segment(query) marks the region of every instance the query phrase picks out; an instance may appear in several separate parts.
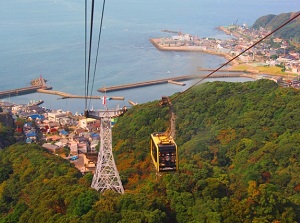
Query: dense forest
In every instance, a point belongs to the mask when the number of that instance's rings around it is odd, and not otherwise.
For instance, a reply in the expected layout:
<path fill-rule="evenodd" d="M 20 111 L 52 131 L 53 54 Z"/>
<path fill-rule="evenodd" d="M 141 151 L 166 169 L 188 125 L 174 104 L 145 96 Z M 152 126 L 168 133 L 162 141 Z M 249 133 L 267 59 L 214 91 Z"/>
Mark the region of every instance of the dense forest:
<path fill-rule="evenodd" d="M 0 106 L 0 149 L 1 149 L 10 145 L 16 142 L 16 138 L 14 138 L 14 122 L 13 118 L 11 114 L 7 112 L 3 112 L 2 108 Z"/>
<path fill-rule="evenodd" d="M 294 16 L 295 16 L 296 13 L 292 12 L 290 13 L 284 13 L 277 15 L 270 14 L 270 15 L 263 16 L 257 19 L 251 28 L 258 29 L 261 27 L 270 29 L 271 30 L 275 30 L 273 29 L 277 28 Z M 276 32 L 274 33 L 274 37 L 277 37 L 285 39 L 289 39 L 298 38 L 300 34 L 300 19 L 299 17 L 294 20 Z"/>
<path fill-rule="evenodd" d="M 264 80 L 241 83 L 215 82 L 201 84 L 180 95 L 176 94 L 171 97 L 176 115 L 176 141 L 178 145 L 180 170 L 175 173 L 167 173 L 156 175 L 149 153 L 149 139 L 152 132 L 166 130 L 169 124 L 168 108 L 159 106 L 157 101 L 151 102 L 133 107 L 121 117 L 113 128 L 113 150 L 115 158 L 126 193 L 122 195 L 109 191 L 101 194 L 90 188 L 92 174 L 83 175 L 69 162 L 44 150 L 37 145 L 16 144 L 0 151 L 0 222 L 128 222 L 179 222 L 227 223 L 240 222 L 300 222 L 300 167 L 299 163 L 300 153 L 300 91 L 290 88 L 279 88 L 275 82 Z"/>

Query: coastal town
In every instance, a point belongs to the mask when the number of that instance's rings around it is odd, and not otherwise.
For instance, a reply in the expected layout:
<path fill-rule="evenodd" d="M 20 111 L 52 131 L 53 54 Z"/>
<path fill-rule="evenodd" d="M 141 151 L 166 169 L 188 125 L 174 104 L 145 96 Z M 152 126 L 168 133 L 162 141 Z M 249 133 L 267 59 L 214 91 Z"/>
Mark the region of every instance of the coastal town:
<path fill-rule="evenodd" d="M 270 33 L 272 31 L 262 28 L 258 30 L 250 28 L 245 24 L 241 25 L 221 26 L 217 28 L 221 31 L 233 37 L 225 40 L 212 38 L 194 36 L 190 34 L 185 34 L 181 32 L 166 30 L 162 30 L 162 32 L 170 33 L 172 36 L 160 38 L 154 38 L 150 40 L 157 49 L 165 51 L 195 51 L 218 55 L 222 56 L 228 59 L 231 59 L 239 54 L 238 59 L 233 61 L 233 65 L 245 64 L 250 65 L 253 69 L 252 71 L 256 70 L 255 67 L 278 67 L 283 76 L 287 76 L 292 80 L 300 74 L 300 54 L 295 50 L 293 46 L 298 44 L 298 43 L 278 38 L 270 38 L 263 41 L 248 50 L 247 49 L 261 39 Z M 264 68 L 266 75 L 268 72 Z"/>
<path fill-rule="evenodd" d="M 100 120 L 85 117 L 83 114 L 74 114 L 61 110 L 51 110 L 44 107 L 41 107 L 42 101 L 36 101 L 34 104 L 33 102 L 26 104 L 15 104 L 7 102 L 0 102 L 0 116 L 6 119 L 8 114 L 12 116 L 11 124 L 15 129 L 14 137 L 18 142 L 35 143 L 40 145 L 51 153 L 52 153 L 70 161 L 83 173 L 94 172 L 97 161 L 99 147 L 100 145 Z M 111 119 L 111 125 L 113 126 L 117 120 L 117 117 Z M 120 116 L 124 113 L 124 108 L 120 109 L 117 109 Z"/>

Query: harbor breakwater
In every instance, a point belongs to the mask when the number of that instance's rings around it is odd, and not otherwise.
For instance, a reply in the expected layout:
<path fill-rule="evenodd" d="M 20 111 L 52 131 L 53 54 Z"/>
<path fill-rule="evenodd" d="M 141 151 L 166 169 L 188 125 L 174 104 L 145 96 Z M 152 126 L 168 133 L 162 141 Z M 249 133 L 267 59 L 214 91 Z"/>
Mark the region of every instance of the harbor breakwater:
<path fill-rule="evenodd" d="M 231 56 L 227 54 L 216 50 L 210 49 L 206 49 L 205 47 L 201 46 L 192 46 L 186 45 L 180 46 L 168 45 L 162 44 L 162 39 L 160 38 L 151 38 L 150 41 L 158 50 L 165 51 L 174 51 L 193 52 L 200 52 L 213 55 L 220 56 L 221 56 L 229 60 L 233 59 L 232 58 Z M 233 64 L 237 64 L 238 63 L 234 61 L 230 62 Z"/>

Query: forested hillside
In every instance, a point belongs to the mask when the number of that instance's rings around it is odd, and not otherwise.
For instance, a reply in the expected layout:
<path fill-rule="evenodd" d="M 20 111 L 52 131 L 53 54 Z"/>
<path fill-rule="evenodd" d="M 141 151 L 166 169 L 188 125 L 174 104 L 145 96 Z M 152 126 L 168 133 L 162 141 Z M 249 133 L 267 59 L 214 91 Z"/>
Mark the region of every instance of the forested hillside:
<path fill-rule="evenodd" d="M 273 30 L 277 28 L 294 16 L 296 15 L 295 11 L 290 13 L 282 13 L 278 15 L 274 15 L 272 14 L 264 16 L 261 17 L 256 20 L 252 27 L 255 29 L 259 29 L 261 27 Z M 287 39 L 298 37 L 300 33 L 300 21 L 299 17 L 276 32 L 274 34 L 275 38 L 276 37 Z"/>
<path fill-rule="evenodd" d="M 119 118 L 113 129 L 114 152 L 116 161 L 126 193 L 121 195 L 109 191 L 100 195 L 90 187 L 91 175 L 82 176 L 72 165 L 60 158 L 47 153 L 37 146 L 21 145 L 14 145 L 0 152 L 0 210 L 1 222 L 157 222 L 260 222 L 300 222 L 300 169 L 299 160 L 300 130 L 300 92 L 291 88 L 280 88 L 273 81 L 261 80 L 245 83 L 214 82 L 202 84 L 172 100 L 176 114 L 176 140 L 179 147 L 180 172 L 156 176 L 149 154 L 149 144 L 150 132 L 163 131 L 168 127 L 168 108 L 161 108 L 157 101 L 136 106 Z"/>
<path fill-rule="evenodd" d="M 12 115 L 7 112 L 3 112 L 2 108 L 0 106 L 0 149 L 1 149 L 10 145 L 16 142 L 15 138 L 13 137 L 14 135 L 14 121 L 12 117 Z"/>

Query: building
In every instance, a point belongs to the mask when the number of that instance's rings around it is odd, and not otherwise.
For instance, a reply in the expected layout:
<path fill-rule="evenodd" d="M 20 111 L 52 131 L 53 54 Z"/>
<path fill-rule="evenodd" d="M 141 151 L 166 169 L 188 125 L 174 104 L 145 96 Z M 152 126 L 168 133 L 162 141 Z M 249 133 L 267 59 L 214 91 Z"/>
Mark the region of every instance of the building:
<path fill-rule="evenodd" d="M 88 128 L 93 126 L 100 122 L 95 119 L 91 118 L 83 118 L 79 120 L 78 125 L 79 127 L 84 128 Z"/>
<path fill-rule="evenodd" d="M 68 117 L 68 113 L 61 110 L 56 110 L 58 111 L 48 112 L 48 120 L 51 121 L 56 122 L 60 122 L 60 120 L 61 120 Z"/>
<path fill-rule="evenodd" d="M 50 143 L 45 143 L 41 146 L 44 148 L 49 150 L 50 151 L 54 153 L 56 153 L 56 151 L 59 147 L 56 145 L 54 145 Z"/>

